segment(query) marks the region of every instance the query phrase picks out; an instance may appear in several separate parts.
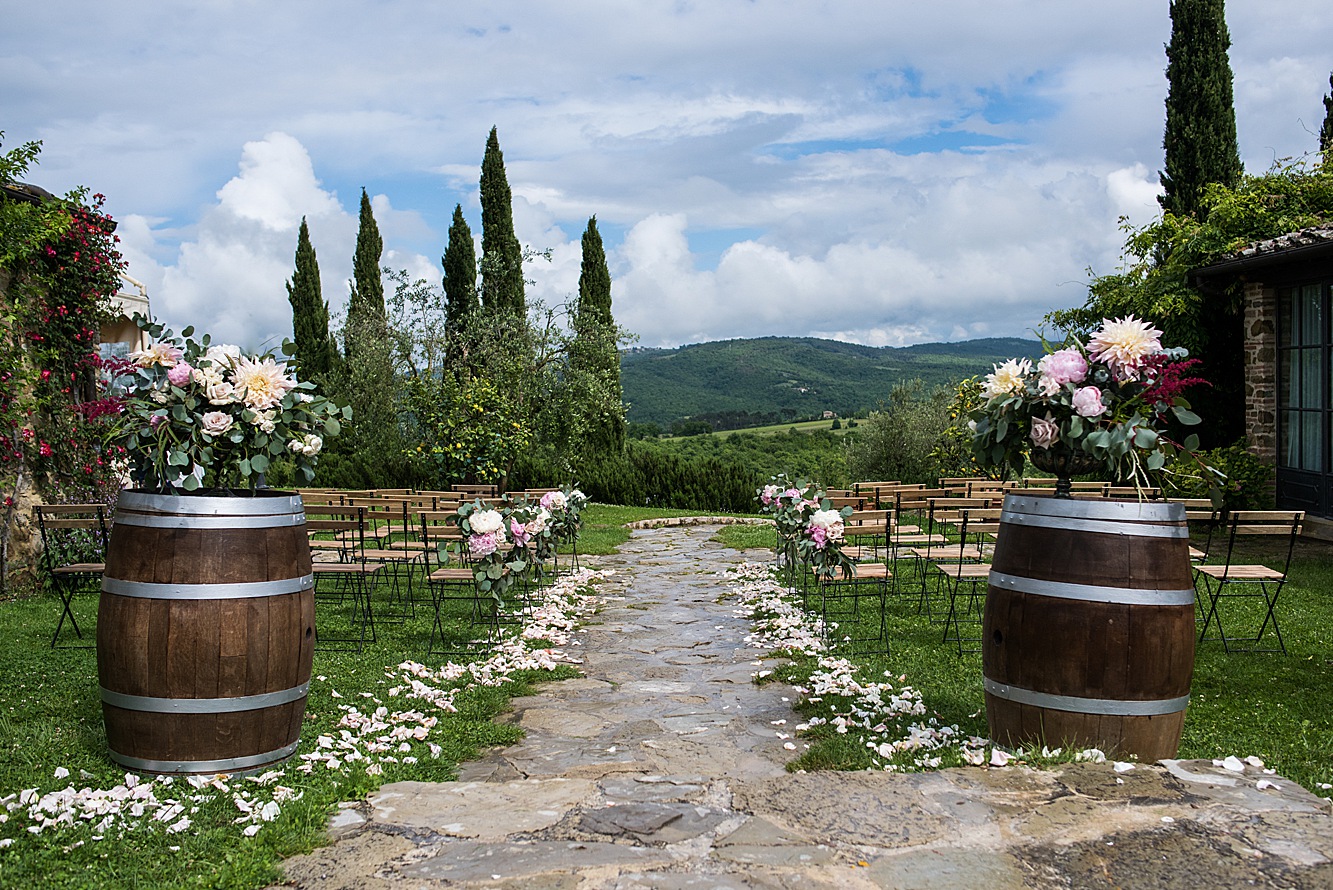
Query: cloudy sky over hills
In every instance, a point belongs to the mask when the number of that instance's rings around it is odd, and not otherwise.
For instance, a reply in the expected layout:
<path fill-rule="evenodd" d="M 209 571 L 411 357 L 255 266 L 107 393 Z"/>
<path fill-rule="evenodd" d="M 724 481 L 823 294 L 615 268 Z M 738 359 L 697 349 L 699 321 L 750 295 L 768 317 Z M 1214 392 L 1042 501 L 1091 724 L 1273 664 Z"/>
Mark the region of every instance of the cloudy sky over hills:
<path fill-rule="evenodd" d="M 1029 333 L 1048 309 L 1083 302 L 1088 273 L 1114 270 L 1123 240 L 1118 217 L 1145 224 L 1155 215 L 1170 21 L 1167 1 L 965 0 L 942 4 L 902 0 L 679 0 L 451 3 L 419 0 L 214 0 L 188 4 L 51 2 L 11 5 L 0 39 L 3 150 L 40 138 L 41 162 L 27 179 L 60 194 L 80 184 L 107 195 L 133 275 L 147 284 L 158 317 L 253 346 L 291 334 L 286 292 L 300 219 L 308 218 L 330 306 L 345 306 L 361 187 L 370 193 L 386 246 L 385 264 L 437 282 L 452 209 L 458 202 L 479 237 L 478 175 L 487 132 L 498 125 L 521 242 L 552 255 L 529 266 L 530 297 L 560 305 L 576 291 L 581 232 L 594 213 L 607 245 L 616 317 L 650 346 L 763 335 L 826 336 L 879 345 Z M 1315 149 L 1331 67 L 1327 10 L 1307 0 L 1230 0 L 1228 14 L 1242 154 L 1250 173 Z"/>

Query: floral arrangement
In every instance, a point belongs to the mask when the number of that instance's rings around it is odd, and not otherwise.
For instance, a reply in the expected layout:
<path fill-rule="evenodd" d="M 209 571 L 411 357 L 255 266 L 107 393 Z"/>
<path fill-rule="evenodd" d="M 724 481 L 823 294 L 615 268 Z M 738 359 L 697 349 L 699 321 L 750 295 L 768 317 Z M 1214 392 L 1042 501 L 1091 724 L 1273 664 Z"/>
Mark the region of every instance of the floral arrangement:
<path fill-rule="evenodd" d="M 465 538 L 463 545 L 467 561 L 471 564 L 478 591 L 491 594 L 497 608 L 502 604 L 505 593 L 527 568 L 527 562 L 520 556 L 514 557 L 508 534 L 507 511 L 489 506 L 478 500 L 471 503 L 464 503 L 457 510 L 457 521 Z"/>
<path fill-rule="evenodd" d="M 853 561 L 843 551 L 845 521 L 852 511 L 850 507 L 834 510 L 821 489 L 815 484 L 792 485 L 781 474 L 756 492 L 762 511 L 773 515 L 778 535 L 778 557 L 793 567 L 800 561 L 808 563 L 820 580 L 828 580 L 839 572 L 849 578 L 854 571 Z"/>
<path fill-rule="evenodd" d="M 341 421 L 351 418 L 351 408 L 339 407 L 316 393 L 314 383 L 299 382 L 271 353 L 248 355 L 234 345 L 211 344 L 208 334 L 194 341 L 192 328 L 186 328 L 179 338 L 161 325 L 136 315 L 134 321 L 156 341 L 149 348 L 129 354 L 130 364 L 113 385 L 121 394 L 121 409 L 110 442 L 124 449 L 132 481 L 148 491 L 167 492 L 262 487 L 262 478 L 274 460 L 290 454 L 303 477 L 310 482 L 325 438 L 339 434 Z M 284 343 L 284 355 L 293 351 L 291 343 Z"/>
<path fill-rule="evenodd" d="M 1148 482 L 1145 471 L 1161 470 L 1170 458 L 1197 450 L 1198 438 L 1192 434 L 1181 444 L 1168 436 L 1168 421 L 1190 426 L 1201 422 L 1182 395 L 1184 388 L 1207 381 L 1188 375 L 1197 364 L 1184 349 L 1165 349 L 1160 342 L 1161 331 L 1132 316 L 1114 320 L 1106 319 L 1085 345 L 1070 338 L 1061 348 L 1049 351 L 1035 366 L 1029 359 L 1012 359 L 996 366 L 983 385 L 984 405 L 971 413 L 972 447 L 981 465 L 1022 471 L 1026 455 L 1036 467 L 1067 477 L 1101 468 L 1118 479 Z"/>
<path fill-rule="evenodd" d="M 540 507 L 546 510 L 550 516 L 549 521 L 554 545 L 576 542 L 581 528 L 581 512 L 588 501 L 587 496 L 577 488 L 567 485 L 556 491 L 547 492 L 540 499 Z"/>
<path fill-rule="evenodd" d="M 843 550 L 845 521 L 853 511 L 851 507 L 844 507 L 839 510 L 832 509 L 827 499 L 819 495 L 817 508 L 807 502 L 807 509 L 803 511 L 804 520 L 800 535 L 796 539 L 795 545 L 798 555 L 810 564 L 813 572 L 821 582 L 830 580 L 840 572 L 844 578 L 849 578 L 855 573 L 854 562 Z"/>

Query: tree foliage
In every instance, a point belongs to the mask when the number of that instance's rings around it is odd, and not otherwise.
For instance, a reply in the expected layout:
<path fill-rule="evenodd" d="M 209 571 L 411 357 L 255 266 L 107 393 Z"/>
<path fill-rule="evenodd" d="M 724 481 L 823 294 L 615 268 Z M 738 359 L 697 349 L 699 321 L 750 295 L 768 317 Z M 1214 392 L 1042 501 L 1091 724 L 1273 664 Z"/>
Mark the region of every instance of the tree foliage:
<path fill-rule="evenodd" d="M 1208 447 L 1231 444 L 1243 434 L 1241 288 L 1238 281 L 1218 290 L 1202 290 L 1191 274 L 1252 243 L 1310 226 L 1333 222 L 1333 169 L 1303 160 L 1280 162 L 1262 176 L 1244 176 L 1234 188 L 1215 183 L 1204 190 L 1202 212 L 1196 216 L 1165 212 L 1161 218 L 1141 228 L 1128 227 L 1121 268 L 1115 273 L 1099 276 L 1090 283 L 1088 299 L 1082 307 L 1049 313 L 1047 322 L 1083 338 L 1104 319 L 1132 315 L 1152 321 L 1164 332 L 1163 341 L 1186 347 L 1203 363 L 1199 370 L 1213 387 L 1193 393 L 1191 401 L 1206 423 L 1200 434 Z"/>
<path fill-rule="evenodd" d="M 479 306 L 477 290 L 477 264 L 472 232 L 462 212 L 461 205 L 456 204 L 450 229 L 445 253 L 442 258 L 444 295 L 445 299 L 447 326 L 451 333 L 459 333 L 464 322 Z"/>
<path fill-rule="evenodd" d="M 1238 145 L 1233 96 L 1233 78 L 1228 57 L 1230 41 L 1224 13 L 1224 0 L 1171 0 L 1172 35 L 1166 48 L 1168 89 L 1164 140 L 1165 168 L 1160 177 L 1165 193 L 1158 199 L 1165 211 L 1183 216 L 1199 212 L 1207 185 L 1215 183 L 1233 187 L 1243 174 Z"/>
<path fill-rule="evenodd" d="M 604 406 L 605 410 L 589 418 L 584 445 L 595 452 L 616 453 L 623 449 L 625 438 L 625 411 L 622 400 L 619 343 L 622 335 L 615 323 L 612 311 L 611 280 L 603 244 L 593 216 L 589 221 L 582 238 L 582 259 L 578 300 L 574 323 L 574 337 L 570 347 L 570 385 L 578 390 L 572 396 L 587 403 Z"/>
<path fill-rule="evenodd" d="M 487 309 L 523 315 L 526 311 L 523 270 L 523 251 L 515 233 L 512 212 L 512 196 L 497 135 L 497 129 L 493 127 L 489 135 L 482 163 L 480 181 L 480 197 L 482 216 L 481 302 Z"/>
<path fill-rule="evenodd" d="M 950 411 L 956 392 L 948 387 L 928 388 L 921 380 L 912 380 L 894 387 L 885 403 L 858 427 L 857 437 L 848 446 L 848 469 L 854 480 L 869 481 L 935 482 L 943 473 L 937 449 L 951 423 Z"/>
<path fill-rule="evenodd" d="M 303 380 L 323 380 L 332 369 L 336 353 L 329 332 L 329 305 L 323 300 L 317 256 L 310 239 L 307 221 L 303 216 L 299 230 L 293 277 L 286 285 L 293 316 L 293 330 L 297 364 Z"/>
<path fill-rule="evenodd" d="M 1330 74 L 1330 93 L 1324 96 L 1323 101 L 1325 113 L 1319 136 L 1319 149 L 1324 159 L 1324 164 L 1333 164 L 1333 74 Z"/>
<path fill-rule="evenodd" d="M 358 233 L 353 260 L 353 279 L 349 282 L 350 292 L 345 332 L 370 333 L 377 325 L 382 326 L 385 309 L 384 289 L 380 266 L 383 244 L 367 193 L 363 187 L 361 195 Z M 344 341 L 344 353 L 351 359 L 356 345 L 354 336 L 353 341 Z"/>

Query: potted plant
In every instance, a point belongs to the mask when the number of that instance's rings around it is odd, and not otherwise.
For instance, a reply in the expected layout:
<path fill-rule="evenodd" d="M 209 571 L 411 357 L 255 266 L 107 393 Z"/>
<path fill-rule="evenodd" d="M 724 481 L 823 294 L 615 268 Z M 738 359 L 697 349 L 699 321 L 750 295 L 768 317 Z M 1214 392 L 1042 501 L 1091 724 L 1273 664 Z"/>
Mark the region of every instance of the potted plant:
<path fill-rule="evenodd" d="M 1195 598 L 1188 555 L 1189 533 L 1183 504 L 1143 498 L 1152 473 L 1173 471 L 1172 458 L 1192 458 L 1198 437 L 1175 441 L 1170 430 L 1172 421 L 1186 426 L 1200 422 L 1180 393 L 1200 380 L 1189 375 L 1195 365 L 1184 350 L 1163 349 L 1158 329 L 1131 316 L 1104 322 L 1085 344 L 1071 339 L 1036 363 L 1017 358 L 996 366 L 984 383 L 985 405 L 972 413 L 973 447 L 981 464 L 1020 472 L 1026 460 L 1058 476 L 1055 497 L 1024 492 L 1007 494 L 990 571 L 983 623 L 983 670 L 988 722 L 993 740 L 1015 746 L 1083 746 L 1151 761 L 1176 755 L 1193 670 Z M 1069 476 L 1097 470 L 1135 484 L 1141 497 L 1071 499 Z"/>
<path fill-rule="evenodd" d="M 115 382 L 122 405 L 110 442 L 125 460 L 127 477 L 137 486 L 119 496 L 106 558 L 97 634 L 99 680 L 111 757 L 131 769 L 161 773 L 215 773 L 259 770 L 288 757 L 298 745 L 314 642 L 313 573 L 300 495 L 266 489 L 262 480 L 272 461 L 287 453 L 308 481 L 326 437 L 336 435 L 351 411 L 333 405 L 271 354 L 250 355 L 233 346 L 212 344 L 206 335 L 195 341 L 188 327 L 179 338 L 163 326 L 135 317 L 156 342 L 129 356 L 129 365 Z"/>

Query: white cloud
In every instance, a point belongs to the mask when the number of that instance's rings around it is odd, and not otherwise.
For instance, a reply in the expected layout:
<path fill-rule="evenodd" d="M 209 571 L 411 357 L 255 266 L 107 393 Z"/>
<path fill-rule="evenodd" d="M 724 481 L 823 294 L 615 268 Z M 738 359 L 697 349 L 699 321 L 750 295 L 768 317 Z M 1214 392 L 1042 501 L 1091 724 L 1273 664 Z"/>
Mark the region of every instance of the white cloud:
<path fill-rule="evenodd" d="M 582 227 L 596 213 L 606 239 L 617 316 L 649 345 L 720 337 L 825 332 L 870 343 L 1024 333 L 1050 308 L 1082 302 L 1088 268 L 1110 270 L 1124 241 L 1115 219 L 1151 220 L 1161 152 L 1169 10 L 1160 0 L 1099 4 L 962 0 L 946 6 L 902 0 L 860 0 L 817 6 L 797 0 L 639 4 L 634 15 L 610 15 L 601 0 L 544 4 L 507 0 L 484 4 L 305 2 L 173 8 L 131 0 L 112 7 L 54 1 L 13 5 L 0 38 L 0 80 L 7 85 L 6 143 L 46 140 L 36 182 L 60 193 L 83 182 L 108 195 L 135 275 L 148 283 L 155 310 L 177 326 L 191 322 L 247 344 L 280 337 L 291 329 L 286 294 L 299 219 L 308 217 L 331 309 L 345 304 L 360 187 L 370 188 L 389 264 L 436 282 L 453 205 L 460 202 L 479 237 L 477 185 L 486 132 L 499 126 L 520 241 L 552 255 L 528 265 L 533 297 L 557 305 L 575 294 Z M 1313 147 L 1327 82 L 1326 15 L 1307 0 L 1270 0 L 1228 8 L 1242 152 L 1251 171 Z"/>
<path fill-rule="evenodd" d="M 276 346 L 291 335 L 291 311 L 285 287 L 293 271 L 298 228 L 304 215 L 319 262 L 323 295 L 335 312 L 345 301 L 357 220 L 340 206 L 336 196 L 321 187 L 306 149 L 290 135 L 277 132 L 243 146 L 238 173 L 216 192 L 216 203 L 205 210 L 187 239 L 181 242 L 175 255 L 164 260 L 155 227 L 145 218 L 132 216 L 121 222 L 120 231 L 131 274 L 148 284 L 154 314 L 178 330 L 189 325 L 218 339 L 251 347 Z"/>

